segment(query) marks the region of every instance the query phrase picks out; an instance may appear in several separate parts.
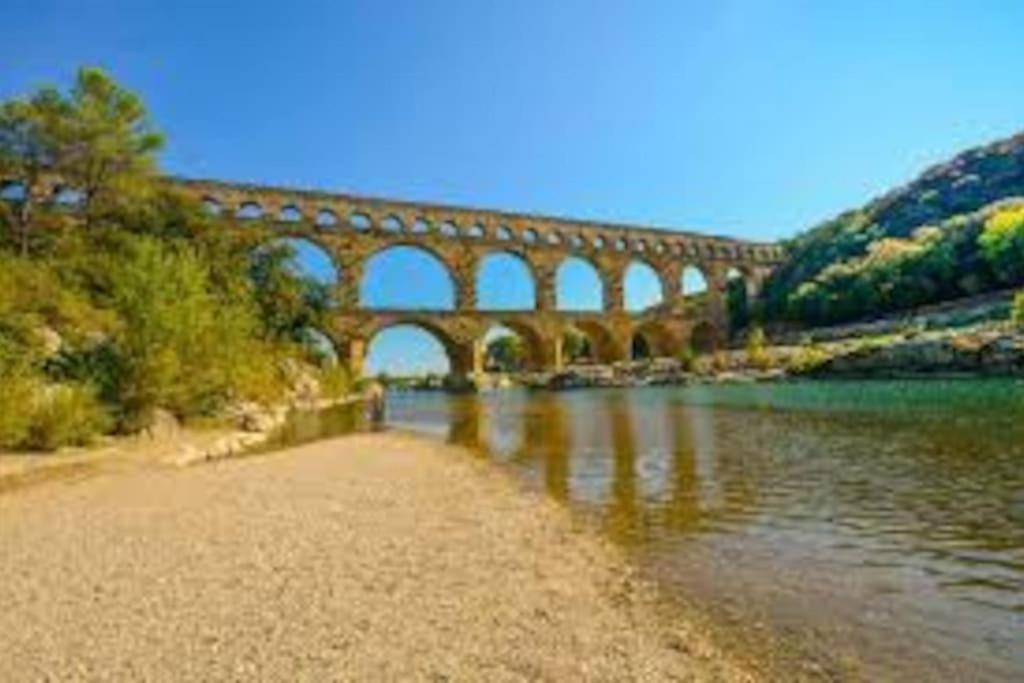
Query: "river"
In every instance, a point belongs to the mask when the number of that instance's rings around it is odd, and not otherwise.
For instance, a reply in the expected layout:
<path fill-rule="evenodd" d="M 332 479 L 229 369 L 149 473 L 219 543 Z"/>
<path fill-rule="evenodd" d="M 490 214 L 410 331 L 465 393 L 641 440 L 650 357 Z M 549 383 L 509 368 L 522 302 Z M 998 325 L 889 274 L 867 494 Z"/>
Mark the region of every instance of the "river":
<path fill-rule="evenodd" d="M 830 381 L 548 392 L 500 391 L 474 397 L 435 393 L 392 393 L 389 402 L 389 424 L 469 446 L 593 522 L 624 547 L 669 598 L 706 607 L 728 636 L 800 677 L 845 680 L 1024 680 L 1024 383 L 999 380 L 924 380 L 920 381 Z"/>

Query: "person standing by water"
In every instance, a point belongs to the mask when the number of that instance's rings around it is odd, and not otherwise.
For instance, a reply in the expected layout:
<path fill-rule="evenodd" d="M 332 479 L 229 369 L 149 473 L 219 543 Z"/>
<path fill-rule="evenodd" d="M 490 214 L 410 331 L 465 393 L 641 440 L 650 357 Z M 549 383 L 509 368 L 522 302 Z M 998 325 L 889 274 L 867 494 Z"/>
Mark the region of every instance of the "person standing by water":
<path fill-rule="evenodd" d="M 386 418 L 386 394 L 383 386 L 379 381 L 374 381 L 369 384 L 366 394 L 367 406 L 369 414 L 371 428 L 378 429 L 382 427 Z"/>

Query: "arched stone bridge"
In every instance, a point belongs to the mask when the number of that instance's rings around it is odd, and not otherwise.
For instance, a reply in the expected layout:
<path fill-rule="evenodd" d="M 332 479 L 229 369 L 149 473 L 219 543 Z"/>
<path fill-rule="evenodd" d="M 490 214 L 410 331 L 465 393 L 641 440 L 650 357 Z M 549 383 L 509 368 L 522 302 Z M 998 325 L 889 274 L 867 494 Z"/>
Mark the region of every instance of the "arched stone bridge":
<path fill-rule="evenodd" d="M 524 339 L 531 368 L 558 370 L 562 364 L 562 337 L 573 326 L 588 336 L 596 359 L 608 363 L 629 358 L 633 338 L 641 334 L 655 355 L 674 355 L 684 344 L 715 345 L 723 340 L 726 328 L 725 294 L 730 270 L 743 276 L 748 294 L 755 294 L 782 254 L 780 246 L 683 231 L 381 199 L 323 192 L 202 180 L 172 179 L 177 186 L 204 202 L 210 212 L 234 217 L 241 233 L 254 244 L 277 238 L 301 238 L 313 242 L 331 256 L 337 271 L 338 309 L 328 333 L 354 372 L 360 373 L 367 346 L 377 332 L 397 324 L 415 324 L 434 334 L 447 350 L 453 374 L 462 377 L 483 371 L 483 335 L 496 322 L 515 331 Z M 432 254 L 446 267 L 455 288 L 454 311 L 361 309 L 358 295 L 365 263 L 373 254 L 398 245 L 416 246 Z M 477 307 L 476 272 L 484 257 L 497 251 L 519 257 L 533 276 L 537 300 L 532 311 L 483 311 Z M 601 312 L 576 312 L 556 310 L 556 269 L 568 257 L 578 257 L 592 264 L 601 280 L 604 306 Z M 623 286 L 626 268 L 636 260 L 649 265 L 661 280 L 663 303 L 640 313 L 628 313 L 624 307 Z M 707 284 L 707 293 L 698 300 L 683 296 L 682 270 L 689 265 L 700 269 Z"/>

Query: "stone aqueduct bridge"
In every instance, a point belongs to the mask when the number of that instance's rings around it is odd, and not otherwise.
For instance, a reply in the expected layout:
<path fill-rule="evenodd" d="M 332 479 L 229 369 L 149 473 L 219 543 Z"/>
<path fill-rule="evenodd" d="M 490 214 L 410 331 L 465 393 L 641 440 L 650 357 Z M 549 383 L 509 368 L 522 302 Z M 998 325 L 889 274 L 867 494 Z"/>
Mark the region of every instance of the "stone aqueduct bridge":
<path fill-rule="evenodd" d="M 203 201 L 210 211 L 237 218 L 238 231 L 254 244 L 285 237 L 306 239 L 323 249 L 333 260 L 337 273 L 337 310 L 326 333 L 355 374 L 360 374 L 368 343 L 381 329 L 400 324 L 413 324 L 433 333 L 446 349 L 454 376 L 464 378 L 483 371 L 483 337 L 492 325 L 501 324 L 517 332 L 525 342 L 528 367 L 553 371 L 562 368 L 562 335 L 572 326 L 588 336 L 596 361 L 611 362 L 630 358 L 633 339 L 640 334 L 654 355 L 673 355 L 686 342 L 708 347 L 724 340 L 727 319 L 725 297 L 729 272 L 742 274 L 749 295 L 753 295 L 782 256 L 779 246 L 678 231 L 292 189 L 200 180 L 172 179 L 177 186 Z M 446 267 L 455 289 L 455 310 L 387 310 L 360 308 L 359 293 L 365 263 L 373 254 L 398 245 L 416 246 L 432 254 Z M 476 275 L 483 258 L 492 253 L 507 253 L 520 258 L 534 278 L 536 301 L 532 311 L 481 310 L 477 306 Z M 556 270 L 567 257 L 579 257 L 593 265 L 603 286 L 603 312 L 574 312 L 555 309 Z M 662 305 L 631 314 L 624 309 L 623 284 L 627 266 L 637 260 L 650 266 L 662 281 Z M 699 301 L 682 296 L 682 272 L 687 265 L 700 269 L 707 284 L 707 293 Z"/>

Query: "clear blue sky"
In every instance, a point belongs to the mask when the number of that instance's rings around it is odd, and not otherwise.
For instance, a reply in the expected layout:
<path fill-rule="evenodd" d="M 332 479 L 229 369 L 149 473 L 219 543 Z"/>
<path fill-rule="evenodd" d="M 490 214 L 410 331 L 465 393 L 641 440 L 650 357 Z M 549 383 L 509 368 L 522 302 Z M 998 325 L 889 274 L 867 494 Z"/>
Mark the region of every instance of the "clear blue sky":
<path fill-rule="evenodd" d="M 781 238 L 867 199 L 959 150 L 1024 128 L 1024 52 L 1021 48 L 1024 2 L 855 2 L 685 1 L 442 2 L 169 2 L 6 0 L 0 66 L 0 98 L 22 93 L 43 82 L 66 82 L 78 64 L 99 64 L 144 96 L 169 141 L 164 168 L 178 174 L 275 183 L 573 216 L 665 224 L 759 239 Z"/>

